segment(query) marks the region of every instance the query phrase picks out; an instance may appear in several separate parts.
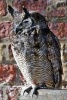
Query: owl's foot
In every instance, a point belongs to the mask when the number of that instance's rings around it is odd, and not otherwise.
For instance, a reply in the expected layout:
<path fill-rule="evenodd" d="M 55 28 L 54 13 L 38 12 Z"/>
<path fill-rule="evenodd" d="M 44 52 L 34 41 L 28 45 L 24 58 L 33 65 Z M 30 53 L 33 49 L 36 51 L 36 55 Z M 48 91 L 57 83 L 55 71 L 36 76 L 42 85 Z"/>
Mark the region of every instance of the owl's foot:
<path fill-rule="evenodd" d="M 47 87 L 43 85 L 39 86 L 31 86 L 24 89 L 23 96 L 26 92 L 28 96 L 29 94 L 32 98 L 35 94 L 38 98 L 39 93 L 38 92 L 39 89 L 47 89 Z"/>
<path fill-rule="evenodd" d="M 29 94 L 32 98 L 33 96 L 34 95 L 38 96 L 38 94 L 39 94 L 37 90 L 40 88 L 35 86 L 35 87 L 30 86 L 30 87 L 25 88 L 23 92 L 23 96 L 26 92 L 28 97 Z"/>
<path fill-rule="evenodd" d="M 38 86 L 34 87 L 33 87 L 30 93 L 32 98 L 33 96 L 34 95 L 38 96 L 39 95 L 38 90 L 41 88 Z"/>
<path fill-rule="evenodd" d="M 27 87 L 23 92 L 23 96 L 26 91 L 27 94 L 31 94 L 30 93 L 32 89 L 32 86 L 29 87 Z"/>
<path fill-rule="evenodd" d="M 36 95 L 38 98 L 39 93 L 38 90 L 41 89 L 48 89 L 46 85 L 44 84 L 41 85 L 32 87 L 31 92 L 30 93 L 33 98 L 33 95 Z"/>

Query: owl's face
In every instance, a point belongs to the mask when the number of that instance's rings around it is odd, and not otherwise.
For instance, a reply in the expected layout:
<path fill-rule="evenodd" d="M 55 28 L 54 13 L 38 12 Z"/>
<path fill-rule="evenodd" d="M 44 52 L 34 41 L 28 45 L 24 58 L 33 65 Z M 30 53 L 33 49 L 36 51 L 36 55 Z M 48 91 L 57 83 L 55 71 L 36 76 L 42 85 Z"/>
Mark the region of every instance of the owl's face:
<path fill-rule="evenodd" d="M 12 8 L 11 6 L 7 7 L 9 8 L 9 12 L 10 12 L 14 19 L 14 31 L 15 35 L 17 35 L 25 38 L 25 42 L 27 39 L 27 42 L 32 43 L 32 45 L 38 43 L 39 42 L 40 34 L 44 32 L 44 30 L 48 29 L 48 26 L 46 21 L 44 17 L 45 16 L 43 16 L 40 14 L 36 12 L 28 12 L 26 8 L 23 8 L 23 11 L 25 11 L 21 14 L 17 11 Z"/>

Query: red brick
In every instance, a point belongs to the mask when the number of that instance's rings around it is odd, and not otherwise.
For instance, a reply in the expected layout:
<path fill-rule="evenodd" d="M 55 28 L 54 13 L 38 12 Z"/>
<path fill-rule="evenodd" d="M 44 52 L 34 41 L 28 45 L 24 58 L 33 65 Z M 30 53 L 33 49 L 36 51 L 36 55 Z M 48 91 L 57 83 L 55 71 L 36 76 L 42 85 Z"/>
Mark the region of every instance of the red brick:
<path fill-rule="evenodd" d="M 66 26 L 67 28 L 67 23 L 60 22 L 62 23 L 50 23 L 50 25 L 49 26 L 53 33 L 57 36 L 59 37 L 57 38 L 62 38 L 67 36 L 67 30 Z"/>
<path fill-rule="evenodd" d="M 3 38 L 9 35 L 10 30 L 11 26 L 11 22 L 4 22 L 0 23 L 0 38 Z"/>
<path fill-rule="evenodd" d="M 6 0 L 0 0 L 0 14 L 1 16 L 5 16 L 7 13 L 7 5 Z"/>

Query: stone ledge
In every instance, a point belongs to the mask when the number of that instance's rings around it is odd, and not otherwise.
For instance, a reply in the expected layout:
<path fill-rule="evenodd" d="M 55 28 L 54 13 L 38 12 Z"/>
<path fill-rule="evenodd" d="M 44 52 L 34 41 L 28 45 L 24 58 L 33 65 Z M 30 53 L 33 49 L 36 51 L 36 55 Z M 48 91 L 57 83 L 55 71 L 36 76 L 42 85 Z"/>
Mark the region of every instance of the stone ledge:
<path fill-rule="evenodd" d="M 16 89 L 14 90 L 18 89 L 18 91 L 13 92 L 11 91 L 11 94 L 15 96 L 14 97 L 15 99 L 13 100 L 67 100 L 67 89 L 57 90 L 59 89 L 52 89 L 54 90 L 50 89 L 42 89 L 38 90 L 39 94 L 39 95 L 37 98 L 34 94 L 33 98 L 29 95 L 25 94 L 23 97 L 23 87 L 25 86 L 20 86 L 22 85 L 18 86 L 12 86 L 11 89 L 12 90 L 15 91 L 12 89 Z M 7 88 L 10 92 L 10 86 L 5 86 L 5 85 L 2 87 L 0 87 L 3 91 L 3 100 L 8 100 L 8 95 L 6 93 Z M 15 95 L 15 93 L 16 93 L 16 94 Z"/>
<path fill-rule="evenodd" d="M 21 95 L 19 98 L 19 100 L 67 100 L 67 90 L 50 90 L 46 89 L 45 91 L 45 89 L 41 89 L 40 91 L 39 89 L 39 94 L 38 98 L 35 96 L 34 95 L 32 99 L 30 96 L 28 96 L 26 97 Z"/>

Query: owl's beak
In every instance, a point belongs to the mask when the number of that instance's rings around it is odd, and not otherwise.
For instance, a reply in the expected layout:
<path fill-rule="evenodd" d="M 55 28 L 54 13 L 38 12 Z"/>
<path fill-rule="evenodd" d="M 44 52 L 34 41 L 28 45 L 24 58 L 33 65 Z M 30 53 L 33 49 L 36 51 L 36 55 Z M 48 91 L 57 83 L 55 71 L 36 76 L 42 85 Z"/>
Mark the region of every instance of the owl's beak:
<path fill-rule="evenodd" d="M 16 34 L 21 34 L 22 30 L 21 28 L 16 28 Z"/>

